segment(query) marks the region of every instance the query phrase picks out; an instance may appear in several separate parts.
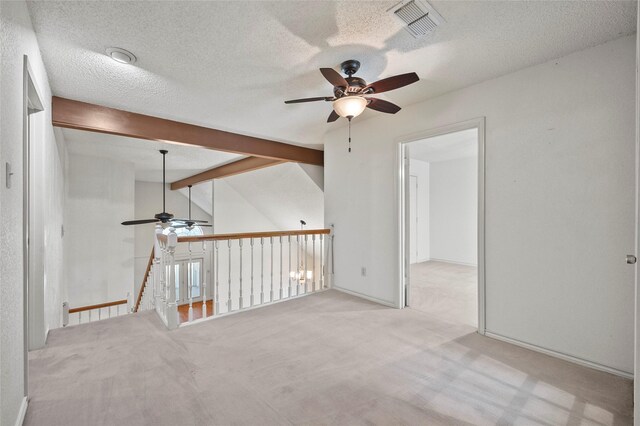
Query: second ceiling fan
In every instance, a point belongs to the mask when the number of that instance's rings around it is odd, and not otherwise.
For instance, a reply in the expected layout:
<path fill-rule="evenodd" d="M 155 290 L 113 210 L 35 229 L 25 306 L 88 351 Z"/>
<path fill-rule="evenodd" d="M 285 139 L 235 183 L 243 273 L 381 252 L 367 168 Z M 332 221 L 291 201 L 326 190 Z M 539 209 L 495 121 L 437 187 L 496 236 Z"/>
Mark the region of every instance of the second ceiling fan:
<path fill-rule="evenodd" d="M 419 81 L 418 75 L 414 72 L 389 77 L 369 84 L 361 78 L 353 76 L 360 69 L 360 62 L 356 60 L 349 60 L 341 63 L 341 69 L 348 77 L 344 77 L 332 68 L 320 68 L 320 72 L 334 87 L 334 96 L 297 99 L 284 101 L 288 104 L 321 101 L 333 102 L 333 109 L 326 122 L 336 121 L 340 116 L 349 120 L 361 114 L 366 107 L 384 113 L 395 114 L 402 108 L 388 101 L 370 96 L 376 94 L 400 88 Z"/>
<path fill-rule="evenodd" d="M 137 225 L 151 223 L 164 223 L 162 224 L 170 223 L 173 225 L 181 225 L 189 223 L 195 224 L 196 223 L 206 223 L 208 221 L 191 219 L 190 214 L 189 215 L 189 219 L 176 219 L 173 214 L 166 212 L 166 166 L 165 161 L 168 150 L 159 150 L 163 157 L 162 169 L 163 167 L 162 194 L 163 203 L 162 206 L 162 212 L 155 214 L 153 219 L 149 219 L 131 220 L 122 222 L 122 225 Z M 189 206 L 189 214 L 190 212 L 190 204 Z"/>

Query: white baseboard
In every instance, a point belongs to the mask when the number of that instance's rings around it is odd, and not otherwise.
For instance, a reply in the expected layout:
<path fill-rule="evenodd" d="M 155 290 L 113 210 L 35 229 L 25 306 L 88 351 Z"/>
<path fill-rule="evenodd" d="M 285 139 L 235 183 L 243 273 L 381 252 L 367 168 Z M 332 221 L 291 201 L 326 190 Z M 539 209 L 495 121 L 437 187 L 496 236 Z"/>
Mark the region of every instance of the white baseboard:
<path fill-rule="evenodd" d="M 600 364 L 562 353 L 531 344 L 497 334 L 487 331 L 486 330 L 485 336 L 521 347 L 541 353 L 561 359 L 580 365 L 602 371 L 629 379 L 633 379 L 633 374 L 631 373 L 620 370 Z"/>
<path fill-rule="evenodd" d="M 364 299 L 386 306 L 394 308 L 398 307 L 396 304 L 385 300 L 373 297 L 354 291 L 339 287 L 334 285 L 331 288 L 341 292 L 355 296 Z"/>
<path fill-rule="evenodd" d="M 445 259 L 433 258 L 433 257 L 428 260 L 433 261 L 434 261 L 452 264 L 458 265 L 469 266 L 478 267 L 477 263 L 469 263 L 456 261 Z"/>
<path fill-rule="evenodd" d="M 16 419 L 15 426 L 22 426 L 26 415 L 28 404 L 28 398 L 25 396 L 22 401 L 18 415 Z"/>

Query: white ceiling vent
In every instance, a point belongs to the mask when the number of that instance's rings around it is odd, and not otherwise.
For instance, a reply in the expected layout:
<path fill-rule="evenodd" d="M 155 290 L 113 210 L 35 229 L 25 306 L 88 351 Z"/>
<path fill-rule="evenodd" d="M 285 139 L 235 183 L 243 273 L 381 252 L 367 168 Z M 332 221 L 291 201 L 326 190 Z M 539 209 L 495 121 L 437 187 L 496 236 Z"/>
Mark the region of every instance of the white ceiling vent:
<path fill-rule="evenodd" d="M 445 22 L 441 15 L 428 3 L 423 0 L 404 0 L 387 10 L 395 15 L 405 26 L 405 28 L 413 37 L 418 38 L 431 33 L 439 26 Z"/>

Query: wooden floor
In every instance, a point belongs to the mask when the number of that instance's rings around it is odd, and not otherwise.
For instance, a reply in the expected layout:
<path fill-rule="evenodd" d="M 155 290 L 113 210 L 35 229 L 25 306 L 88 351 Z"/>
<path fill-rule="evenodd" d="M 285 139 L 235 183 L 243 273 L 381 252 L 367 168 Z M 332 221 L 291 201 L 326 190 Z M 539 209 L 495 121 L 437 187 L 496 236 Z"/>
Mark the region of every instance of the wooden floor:
<path fill-rule="evenodd" d="M 179 320 L 181 324 L 189 321 L 188 311 L 189 313 L 189 304 L 178 305 Z M 193 309 L 193 320 L 201 319 L 203 316 L 202 301 L 192 303 Z M 213 315 L 213 300 L 207 300 L 206 304 L 207 318 Z"/>
<path fill-rule="evenodd" d="M 477 327 L 478 312 L 477 267 L 438 261 L 428 261 L 410 265 L 410 291 L 409 305 L 412 309 L 416 309 L 437 316 L 440 320 L 458 324 L 463 324 Z"/>
<path fill-rule="evenodd" d="M 332 290 L 168 331 L 153 310 L 51 331 L 44 349 L 30 352 L 29 385 L 30 400 L 24 424 L 28 426 L 79 425 L 334 425 L 632 425 L 632 381 L 478 335 L 473 327 L 446 322 L 416 309 L 393 309 Z"/>

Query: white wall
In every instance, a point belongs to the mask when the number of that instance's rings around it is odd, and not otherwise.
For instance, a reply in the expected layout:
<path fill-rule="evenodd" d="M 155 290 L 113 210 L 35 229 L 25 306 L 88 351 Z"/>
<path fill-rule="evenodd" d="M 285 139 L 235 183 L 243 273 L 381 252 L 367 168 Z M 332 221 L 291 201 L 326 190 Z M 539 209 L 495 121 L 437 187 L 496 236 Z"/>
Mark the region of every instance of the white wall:
<path fill-rule="evenodd" d="M 219 234 L 230 233 L 254 232 L 272 230 L 279 230 L 278 226 L 268 218 L 224 180 L 214 180 L 215 190 L 214 221 L 215 219 L 215 232 Z"/>
<path fill-rule="evenodd" d="M 310 169 L 316 173 L 315 180 L 303 168 L 293 163 L 285 163 L 279 165 L 229 177 L 224 179 L 225 182 L 272 222 L 276 225 L 275 230 L 284 230 L 299 229 L 301 218 L 307 222 L 307 229 L 324 228 L 324 197 L 323 192 L 316 182 L 321 177 L 317 167 Z"/>
<path fill-rule="evenodd" d="M 429 207 L 430 251 L 431 259 L 474 265 L 477 265 L 477 156 L 446 161 L 430 162 L 429 196 L 430 200 Z"/>
<path fill-rule="evenodd" d="M 23 223 L 22 217 L 23 189 L 22 181 L 23 135 L 23 55 L 28 55 L 35 81 L 38 87 L 45 109 L 36 120 L 37 126 L 33 149 L 40 152 L 43 156 L 36 156 L 42 169 L 34 171 L 34 184 L 45 184 L 44 190 L 37 192 L 35 219 L 41 222 L 46 253 L 42 270 L 44 278 L 43 293 L 47 296 L 43 311 L 45 330 L 59 326 L 61 321 L 61 270 L 62 244 L 59 230 L 62 224 L 61 198 L 63 155 L 57 148 L 51 123 L 50 108 L 51 94 L 45 69 L 41 59 L 39 49 L 25 2 L 0 2 L 0 94 L 0 163 L 2 167 L 0 190 L 0 288 L 0 424 L 13 425 L 18 417 L 24 394 L 24 354 L 22 233 Z M 10 162 L 14 173 L 11 188 L 6 188 L 5 162 Z"/>
<path fill-rule="evenodd" d="M 67 170 L 67 192 L 65 202 L 65 279 L 68 289 L 68 301 L 71 308 L 112 301 L 126 298 L 127 293 L 133 293 L 134 255 L 134 232 L 132 228 L 120 225 L 122 221 L 134 218 L 134 184 L 135 178 L 133 164 L 110 159 L 70 154 Z"/>
<path fill-rule="evenodd" d="M 335 223 L 335 285 L 387 303 L 399 305 L 399 254 L 397 142 L 402 136 L 486 116 L 486 327 L 491 332 L 631 373 L 633 366 L 633 270 L 623 263 L 625 253 L 633 251 L 634 201 L 635 37 L 626 37 L 413 105 L 390 117 L 380 113 L 368 121 L 354 120 L 355 131 L 368 147 L 348 154 L 344 151 L 344 129 L 340 128 L 328 134 L 325 140 L 325 223 Z M 360 275 L 362 265 L 369 269 L 366 278 Z"/>
<path fill-rule="evenodd" d="M 411 247 L 411 250 L 415 250 L 417 254 L 416 253 L 415 262 L 422 262 L 430 260 L 430 235 L 429 210 L 430 206 L 429 183 L 429 163 L 411 158 L 410 161 L 410 175 L 416 176 L 418 188 L 416 211 L 417 215 L 417 229 L 412 228 L 410 232 L 415 232 L 415 241 L 416 247 Z"/>

